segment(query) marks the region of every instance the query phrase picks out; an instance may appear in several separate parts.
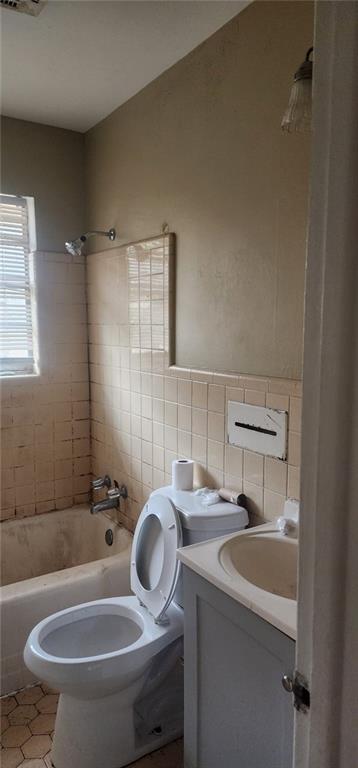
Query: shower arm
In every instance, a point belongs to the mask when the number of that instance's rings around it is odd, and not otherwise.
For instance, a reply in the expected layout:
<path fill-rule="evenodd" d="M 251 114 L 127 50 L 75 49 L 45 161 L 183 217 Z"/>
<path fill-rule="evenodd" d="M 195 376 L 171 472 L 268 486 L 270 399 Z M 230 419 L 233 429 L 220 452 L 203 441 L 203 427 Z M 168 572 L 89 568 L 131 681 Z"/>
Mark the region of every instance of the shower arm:
<path fill-rule="evenodd" d="M 89 231 L 82 235 L 80 239 L 82 239 L 86 240 L 89 236 L 96 235 L 102 235 L 107 236 L 112 242 L 115 238 L 115 230 L 112 228 L 107 231 L 99 230 Z"/>

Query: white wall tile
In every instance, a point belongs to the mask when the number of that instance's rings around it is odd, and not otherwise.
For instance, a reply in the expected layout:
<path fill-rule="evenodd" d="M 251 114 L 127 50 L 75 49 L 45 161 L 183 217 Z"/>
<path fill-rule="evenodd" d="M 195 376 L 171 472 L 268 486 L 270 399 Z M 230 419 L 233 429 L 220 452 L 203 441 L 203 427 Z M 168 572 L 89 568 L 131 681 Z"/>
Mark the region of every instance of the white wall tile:
<path fill-rule="evenodd" d="M 192 381 L 192 405 L 197 408 L 206 409 L 208 404 L 208 385 L 206 382 L 198 381 Z"/>
<path fill-rule="evenodd" d="M 192 408 L 192 432 L 197 435 L 206 436 L 207 432 L 208 418 L 206 410 L 197 408 Z"/>
<path fill-rule="evenodd" d="M 213 384 L 209 384 L 208 395 L 208 410 L 224 414 L 225 410 L 225 387 Z"/>

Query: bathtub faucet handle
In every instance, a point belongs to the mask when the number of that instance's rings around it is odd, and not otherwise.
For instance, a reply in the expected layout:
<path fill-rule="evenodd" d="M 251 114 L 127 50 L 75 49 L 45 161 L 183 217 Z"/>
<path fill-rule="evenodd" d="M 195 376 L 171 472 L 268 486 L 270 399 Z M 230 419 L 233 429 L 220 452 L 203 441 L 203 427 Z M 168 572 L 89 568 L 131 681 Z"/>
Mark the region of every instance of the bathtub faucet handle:
<path fill-rule="evenodd" d="M 114 499 L 118 499 L 122 498 L 126 499 L 128 495 L 127 489 L 125 485 L 122 485 L 120 488 L 117 481 L 114 481 L 114 487 L 109 489 L 107 492 L 107 496 L 110 498 Z"/>
<path fill-rule="evenodd" d="M 95 478 L 97 479 L 92 480 L 91 484 L 93 490 L 99 490 L 106 487 L 107 489 L 111 488 L 111 480 L 109 476 L 105 475 L 102 479 L 102 477 Z"/>

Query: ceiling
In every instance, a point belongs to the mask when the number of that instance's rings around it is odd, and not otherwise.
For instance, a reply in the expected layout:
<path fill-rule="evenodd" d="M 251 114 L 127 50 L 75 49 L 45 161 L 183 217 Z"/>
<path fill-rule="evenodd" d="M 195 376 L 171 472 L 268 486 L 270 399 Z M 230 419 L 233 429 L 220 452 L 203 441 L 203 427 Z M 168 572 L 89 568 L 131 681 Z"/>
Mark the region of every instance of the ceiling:
<path fill-rule="evenodd" d="M 247 5 L 249 0 L 236 1 L 174 0 L 147 1 L 97 0 L 51 0 L 37 18 L 1 8 L 2 113 L 9 116 L 84 132 L 113 111 L 212 34 Z"/>

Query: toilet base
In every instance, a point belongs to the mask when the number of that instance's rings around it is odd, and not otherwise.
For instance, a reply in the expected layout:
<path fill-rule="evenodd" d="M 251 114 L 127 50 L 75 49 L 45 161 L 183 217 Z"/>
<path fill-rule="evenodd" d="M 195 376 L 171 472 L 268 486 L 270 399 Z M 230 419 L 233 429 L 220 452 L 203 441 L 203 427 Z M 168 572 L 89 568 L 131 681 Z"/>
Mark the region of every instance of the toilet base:
<path fill-rule="evenodd" d="M 61 693 L 58 706 L 53 747 L 51 758 L 55 768 L 110 768 L 120 768 L 159 748 L 181 736 L 183 731 L 182 710 L 178 701 L 178 715 L 168 720 L 160 732 L 155 727 L 146 737 L 138 726 L 138 708 L 136 704 L 143 689 L 143 676 L 129 687 L 114 694 L 98 699 L 81 700 Z M 149 699 L 148 712 L 151 708 L 151 703 Z"/>

